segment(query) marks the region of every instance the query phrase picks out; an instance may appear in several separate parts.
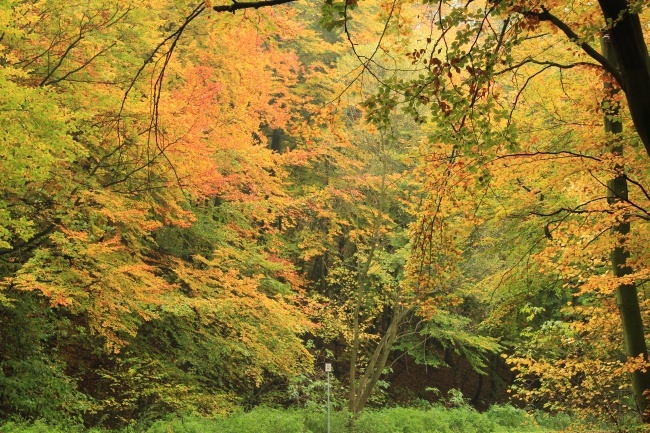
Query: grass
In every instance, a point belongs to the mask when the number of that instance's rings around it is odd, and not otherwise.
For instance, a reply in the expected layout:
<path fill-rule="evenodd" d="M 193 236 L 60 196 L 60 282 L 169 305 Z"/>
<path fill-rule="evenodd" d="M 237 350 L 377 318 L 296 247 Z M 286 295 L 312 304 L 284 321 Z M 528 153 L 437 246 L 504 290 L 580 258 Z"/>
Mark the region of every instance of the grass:
<path fill-rule="evenodd" d="M 435 406 L 426 409 L 404 408 L 391 408 L 364 411 L 353 424 L 348 412 L 332 412 L 331 417 L 331 433 L 539 433 L 560 430 L 567 427 L 571 420 L 567 417 L 547 415 L 541 418 L 542 424 L 525 412 L 510 406 L 494 406 L 484 413 L 480 413 L 467 406 L 451 409 Z M 236 412 L 227 417 L 211 419 L 196 417 L 187 417 L 156 421 L 148 426 L 136 425 L 118 431 L 120 433 L 326 433 L 328 427 L 325 410 L 303 409 L 276 409 L 261 407 L 247 412 Z M 107 433 L 107 430 L 85 430 L 79 427 L 54 427 L 38 421 L 33 423 L 6 423 L 0 426 L 0 433 L 73 433 L 80 432 Z"/>

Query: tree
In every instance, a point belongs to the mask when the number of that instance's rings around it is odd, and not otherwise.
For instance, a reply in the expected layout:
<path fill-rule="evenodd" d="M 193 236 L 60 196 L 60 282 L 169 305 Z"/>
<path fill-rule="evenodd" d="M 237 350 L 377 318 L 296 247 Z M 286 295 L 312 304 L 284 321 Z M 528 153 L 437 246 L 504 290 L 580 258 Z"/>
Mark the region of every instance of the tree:
<path fill-rule="evenodd" d="M 649 70 L 647 50 L 641 25 L 642 7 L 641 3 L 615 2 L 599 2 L 600 6 L 583 2 L 575 3 L 570 6 L 553 2 L 487 2 L 479 6 L 471 2 L 466 5 L 441 2 L 436 7 L 423 8 L 423 14 L 430 14 L 436 28 L 421 48 L 416 46 L 411 56 L 420 73 L 418 78 L 386 80 L 385 90 L 367 101 L 367 107 L 379 107 L 370 118 L 378 123 L 385 120 L 386 109 L 404 103 L 414 116 L 422 117 L 422 107 L 427 107 L 430 114 L 439 119 L 439 128 L 435 140 L 456 143 L 449 157 L 455 159 L 462 154 L 474 156 L 480 164 L 484 164 L 507 147 L 514 153 L 520 150 L 525 138 L 520 135 L 513 114 L 524 102 L 526 89 L 552 69 L 563 75 L 584 68 L 595 68 L 607 71 L 624 93 L 637 137 L 627 136 L 627 146 L 636 147 L 635 141 L 643 143 L 648 154 L 647 116 L 650 99 L 647 87 Z M 598 43 L 602 32 L 609 34 L 619 65 L 601 54 L 591 45 Z M 649 385 L 640 386 L 635 378 L 635 389 L 639 409 L 643 412 L 645 406 L 643 394 Z M 609 146 L 604 140 L 598 145 L 584 148 L 588 155 L 602 154 Z M 641 330 L 638 319 L 633 326 L 624 326 L 623 331 L 627 339 Z M 613 258 L 617 273 L 622 260 Z M 531 189 L 525 180 L 520 180 L 524 189 Z M 646 344 L 633 344 L 628 340 L 628 346 L 642 347 Z M 640 347 L 632 356 L 645 352 Z M 619 199 L 625 201 L 625 195 L 621 190 Z M 508 76 L 513 77 L 509 83 L 504 78 Z M 576 55 L 566 56 L 569 51 Z M 544 33 L 549 28 L 552 34 Z"/>
<path fill-rule="evenodd" d="M 281 251 L 275 222 L 287 207 L 284 163 L 267 145 L 266 128 L 291 128 L 292 119 L 301 118 L 295 86 L 302 66 L 295 52 L 283 45 L 283 38 L 298 34 L 304 29 L 291 21 L 291 14 L 270 13 L 266 26 L 245 17 L 225 15 L 221 21 L 199 16 L 206 6 L 188 9 L 165 2 L 150 2 L 147 7 L 100 1 L 65 4 L 53 0 L 34 3 L 10 1 L 0 5 L 0 82 L 4 91 L 0 101 L 2 135 L 0 201 L 1 311 L 3 347 L 11 348 L 0 355 L 0 406 L 4 414 L 32 418 L 83 415 L 88 424 L 120 425 L 144 414 L 173 411 L 223 413 L 268 381 L 310 370 L 312 359 L 298 336 L 310 328 L 300 301 L 302 282 Z M 35 346 L 27 351 L 19 333 L 13 332 L 20 324 Z M 174 50 L 192 34 L 192 49 Z M 38 392 L 44 382 L 60 399 Z"/>
<path fill-rule="evenodd" d="M 322 115 L 310 137 L 313 154 L 307 162 L 308 171 L 298 166 L 293 175 L 299 203 L 305 203 L 297 212 L 299 224 L 287 222 L 298 239 L 294 241 L 302 251 L 301 267 L 312 291 L 318 293 L 327 309 L 316 319 L 322 326 L 316 335 L 332 348 L 338 372 L 345 371 L 342 361 L 348 364 L 349 381 L 348 400 L 350 411 L 357 415 L 370 400 L 381 377 L 400 354 L 408 353 L 420 362 L 438 366 L 442 363 L 428 346 L 442 344 L 451 351 L 456 350 L 475 361 L 471 364 L 480 369 L 484 354 L 496 350 L 496 342 L 473 334 L 460 310 L 450 313 L 442 305 L 447 299 L 436 294 L 439 282 L 435 278 L 415 290 L 418 283 L 405 270 L 416 267 L 410 264 L 409 227 L 417 217 L 424 194 L 419 187 L 419 179 L 410 175 L 419 156 L 415 151 L 423 137 L 420 127 L 411 120 L 395 114 L 383 130 L 362 123 L 363 112 L 356 104 L 372 87 L 362 81 L 337 83 L 333 79 L 334 103 Z M 385 44 L 399 48 L 396 37 L 385 28 L 383 4 L 365 6 L 363 19 L 348 28 L 345 37 L 355 41 L 353 52 L 340 58 L 338 74 L 363 73 L 367 60 L 377 53 L 377 37 Z M 379 69 L 372 72 L 381 77 L 383 71 Z M 321 123 L 328 128 L 323 133 Z M 372 20 L 376 13 L 379 21 Z"/>
<path fill-rule="evenodd" d="M 626 353 L 629 358 L 639 358 L 646 360 L 648 355 L 636 284 L 633 280 L 627 283 L 621 282 L 616 289 L 616 299 L 622 322 Z M 625 238 L 630 232 L 630 226 L 629 217 L 624 215 L 620 222 L 613 225 L 611 231 L 622 238 L 614 247 L 610 255 L 613 275 L 620 278 L 633 274 L 633 270 L 627 263 L 630 254 L 625 245 Z M 623 146 L 617 142 L 617 135 L 621 133 L 622 123 L 618 118 L 619 114 L 618 103 L 613 99 L 615 90 L 612 85 L 606 82 L 605 87 L 610 93 L 609 100 L 605 100 L 606 107 L 604 109 L 605 119 L 604 124 L 606 131 L 612 133 L 611 142 L 611 151 L 616 156 L 621 155 L 624 150 Z M 650 389 L 650 372 L 639 369 L 631 372 L 633 390 L 637 407 L 647 422 L 649 417 L 646 391 Z M 616 176 L 607 182 L 607 194 L 608 202 L 615 210 L 617 203 L 629 201 L 628 188 L 625 167 L 620 165 L 615 167 L 617 171 Z M 609 35 L 604 35 L 603 40 L 603 55 L 612 65 L 618 69 L 618 62 L 613 51 Z"/>
<path fill-rule="evenodd" d="M 328 343 L 333 340 L 344 349 L 343 353 L 336 351 L 336 366 L 342 366 L 347 360 L 349 377 L 349 409 L 355 415 L 362 411 L 389 362 L 389 357 L 411 314 L 411 309 L 406 303 L 408 288 L 403 285 L 403 270 L 408 254 L 406 230 L 411 217 L 407 197 L 417 194 L 417 187 L 408 176 L 408 156 L 403 147 L 407 140 L 407 129 L 397 127 L 392 133 L 382 133 L 359 123 L 361 112 L 354 105 L 342 106 L 341 114 L 329 129 L 337 133 L 324 133 L 309 165 L 310 169 L 294 180 L 301 193 L 296 194 L 302 222 L 295 225 L 292 230 L 301 251 L 304 272 L 312 291 L 321 296 L 324 310 L 317 320 L 322 321 L 323 330 L 315 332 Z"/>

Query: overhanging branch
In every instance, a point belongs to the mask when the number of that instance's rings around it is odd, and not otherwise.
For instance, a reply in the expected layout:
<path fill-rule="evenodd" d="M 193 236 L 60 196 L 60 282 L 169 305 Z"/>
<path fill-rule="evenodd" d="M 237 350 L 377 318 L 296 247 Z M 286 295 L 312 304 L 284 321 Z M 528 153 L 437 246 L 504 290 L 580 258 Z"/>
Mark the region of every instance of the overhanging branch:
<path fill-rule="evenodd" d="M 581 66 L 587 66 L 603 68 L 602 64 L 587 62 L 579 62 L 564 64 L 552 61 L 542 60 L 537 60 L 529 57 L 516 64 L 503 69 L 499 71 L 494 73 L 494 75 L 501 75 L 510 71 L 512 71 L 522 67 L 523 66 L 529 64 L 554 67 L 560 69 L 569 69 Z"/>
<path fill-rule="evenodd" d="M 297 0 L 263 0 L 265 1 L 246 2 L 242 2 L 242 3 L 235 1 L 230 5 L 223 5 L 213 6 L 213 10 L 216 12 L 229 12 L 233 13 L 237 10 L 244 9 L 251 9 L 249 8 L 257 9 L 262 7 L 266 7 L 284 4 L 296 1 Z"/>
<path fill-rule="evenodd" d="M 529 15 L 537 17 L 541 21 L 547 21 L 551 23 L 559 29 L 572 41 L 578 44 L 584 52 L 604 67 L 616 80 L 620 87 L 623 87 L 623 79 L 621 74 L 616 67 L 609 62 L 606 58 L 586 42 L 580 42 L 581 38 L 564 22 L 544 8 L 542 8 L 542 12 L 528 12 Z"/>

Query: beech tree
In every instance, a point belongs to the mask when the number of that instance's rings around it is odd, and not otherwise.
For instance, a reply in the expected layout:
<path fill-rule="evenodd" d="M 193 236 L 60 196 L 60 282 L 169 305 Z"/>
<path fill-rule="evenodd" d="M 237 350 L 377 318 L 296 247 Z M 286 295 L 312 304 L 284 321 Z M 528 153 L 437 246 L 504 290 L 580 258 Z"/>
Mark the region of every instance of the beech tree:
<path fill-rule="evenodd" d="M 213 415 L 253 401 L 266 385 L 311 372 L 314 357 L 300 337 L 310 334 L 343 342 L 340 359 L 349 367 L 349 407 L 356 415 L 366 404 L 396 349 L 432 366 L 442 363 L 431 356 L 432 343 L 462 354 L 479 371 L 504 335 L 516 337 L 507 359 L 522 374 L 513 391 L 538 403 L 568 395 L 562 404 L 593 411 L 600 396 L 617 409 L 624 406 L 614 395 L 621 376 L 631 372 L 637 407 L 645 412 L 648 362 L 642 318 L 649 300 L 634 293 L 648 278 L 650 232 L 644 223 L 650 218 L 648 186 L 650 143 L 650 67 L 645 40 L 649 12 L 642 1 L 563 2 L 552 0 L 401 2 L 322 2 L 319 15 L 306 5 L 285 6 L 294 0 L 183 3 L 153 0 L 144 5 L 102 0 L 77 2 L 8 0 L 0 3 L 0 172 L 0 345 L 0 410 L 27 419 L 83 416 L 86 423 L 118 426 L 147 413 L 194 412 Z M 625 335 L 616 334 L 614 292 L 618 295 Z M 349 52 L 345 71 L 334 74 L 331 62 Z M 302 24 L 303 12 L 334 35 Z M 602 35 L 610 37 L 613 54 L 598 49 Z M 353 103 L 342 103 L 342 94 L 360 92 Z M 607 386 L 598 388 L 599 371 L 606 371 Z M 511 255 L 495 250 L 495 245 L 510 245 Z M 485 319 L 473 325 L 466 316 Z"/>
<path fill-rule="evenodd" d="M 199 14 L 206 7 L 178 8 L 168 2 L 151 2 L 142 6 L 101 1 L 59 3 L 10 1 L 0 4 L 0 104 L 2 132 L 0 202 L 0 338 L 7 349 L 0 354 L 0 406 L 3 412 L 27 418 L 83 417 L 88 424 L 121 425 L 145 412 L 187 411 L 221 414 L 269 380 L 311 370 L 311 356 L 298 336 L 311 327 L 298 302 L 303 281 L 278 248 L 278 233 L 274 223 L 287 204 L 284 162 L 272 152 L 263 131 L 269 128 L 291 128 L 293 117 L 300 117 L 294 89 L 303 66 L 294 51 L 282 45 L 282 36 L 267 42 L 259 34 L 295 36 L 305 30 L 287 15 L 269 9 L 271 25 L 259 25 L 243 17 L 227 15 L 217 22 Z M 188 43 L 193 35 L 193 49 L 174 50 L 181 39 Z M 44 386 L 61 397 L 40 392 Z M 26 330 L 23 338 L 16 325 Z"/>
<path fill-rule="evenodd" d="M 591 68 L 601 70 L 613 77 L 613 85 L 623 92 L 636 137 L 628 135 L 614 151 L 617 155 L 625 148 L 643 144 L 648 157 L 648 110 L 650 98 L 647 87 L 650 70 L 642 20 L 644 11 L 642 2 L 625 2 L 573 3 L 534 1 L 493 2 L 460 4 L 442 1 L 422 10 L 422 14 L 431 21 L 431 32 L 425 43 L 415 44 L 410 55 L 420 76 L 412 79 L 396 78 L 384 81 L 385 90 L 366 102 L 367 107 L 376 109 L 370 119 L 381 124 L 391 108 L 404 104 L 416 119 L 430 113 L 437 122 L 438 128 L 434 140 L 456 144 L 448 156 L 453 161 L 463 155 L 472 156 L 485 163 L 495 156 L 505 157 L 503 150 L 519 151 L 524 140 L 513 114 L 526 98 L 526 89 L 535 81 L 555 70 L 563 77 L 578 69 Z M 640 313 L 630 322 L 629 311 L 639 309 L 634 286 L 621 279 L 619 302 L 628 356 L 647 358 Z M 622 239 L 612 256 L 615 276 L 626 275 L 624 238 L 629 229 L 614 225 Z M 638 410 L 645 414 L 646 402 L 644 395 L 650 384 L 640 370 L 632 375 Z M 620 181 L 610 183 L 611 202 L 629 201 Z M 587 154 L 601 154 L 611 147 L 606 139 L 583 148 Z M 603 33 L 609 37 L 614 55 L 602 55 L 598 47 Z M 625 171 L 621 165 L 609 168 L 620 173 Z M 625 225 L 629 223 L 629 216 L 622 216 Z M 521 178 L 522 188 L 529 188 Z M 548 103 L 553 103 L 550 93 Z"/>

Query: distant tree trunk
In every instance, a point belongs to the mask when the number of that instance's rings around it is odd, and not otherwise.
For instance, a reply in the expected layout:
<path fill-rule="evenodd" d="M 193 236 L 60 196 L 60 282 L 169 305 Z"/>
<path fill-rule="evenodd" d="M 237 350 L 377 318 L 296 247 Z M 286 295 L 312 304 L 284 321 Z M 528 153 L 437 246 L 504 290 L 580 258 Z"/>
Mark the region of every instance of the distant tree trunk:
<path fill-rule="evenodd" d="M 284 146 L 282 140 L 283 134 L 283 130 L 281 129 L 276 129 L 278 128 L 274 129 L 272 133 L 271 138 L 270 148 L 275 152 L 280 153 L 284 153 Z"/>
<path fill-rule="evenodd" d="M 483 389 L 483 385 L 484 377 L 482 374 L 479 374 L 477 387 L 473 398 L 472 398 L 471 402 L 473 406 L 477 406 L 481 402 L 481 398 Z"/>
<path fill-rule="evenodd" d="M 622 323 L 626 353 L 627 357 L 636 357 L 642 355 L 646 360 L 648 356 L 636 285 L 632 282 L 628 284 L 620 284 L 616 290 L 616 299 Z M 610 257 L 614 277 L 622 277 L 632 274 L 632 269 L 627 263 L 629 253 L 624 244 L 624 238 L 630 233 L 630 222 L 626 218 L 612 226 L 612 233 L 619 237 L 617 244 L 611 252 Z M 647 399 L 644 393 L 650 389 L 650 371 L 642 371 L 638 370 L 631 373 L 632 387 L 637 407 L 647 424 L 650 420 L 647 413 L 648 405 Z M 608 203 L 613 206 L 628 199 L 628 188 L 623 166 L 619 164 L 616 168 L 617 175 L 607 183 L 608 191 Z M 611 108 L 605 111 L 605 130 L 612 134 L 611 153 L 623 155 L 623 147 L 616 135 L 622 133 L 622 124 L 617 118 L 619 109 L 614 104 L 610 104 Z M 608 36 L 604 36 L 602 42 L 603 55 L 612 63 L 616 65 L 616 57 Z M 610 96 L 617 91 L 610 82 L 605 81 L 605 87 Z"/>
<path fill-rule="evenodd" d="M 490 379 L 490 396 L 492 400 L 497 401 L 498 397 L 498 389 L 499 385 L 498 381 L 499 363 L 501 359 L 499 355 L 493 355 L 492 370 L 489 377 Z"/>

